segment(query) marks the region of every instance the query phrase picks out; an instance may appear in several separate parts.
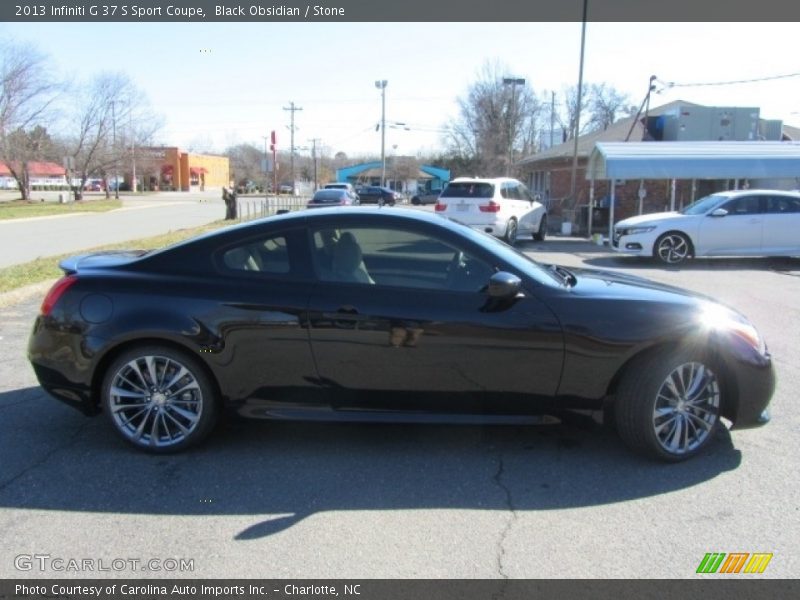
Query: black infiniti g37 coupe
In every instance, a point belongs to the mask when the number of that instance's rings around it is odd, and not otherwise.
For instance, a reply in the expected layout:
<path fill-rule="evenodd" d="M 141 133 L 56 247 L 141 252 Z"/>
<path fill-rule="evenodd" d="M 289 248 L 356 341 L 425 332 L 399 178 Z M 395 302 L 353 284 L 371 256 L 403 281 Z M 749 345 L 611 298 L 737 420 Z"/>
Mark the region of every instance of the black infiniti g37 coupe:
<path fill-rule="evenodd" d="M 744 316 L 706 297 L 632 276 L 540 264 L 493 238 L 448 219 L 419 211 L 372 208 L 326 208 L 271 217 L 213 232 L 162 250 L 89 254 L 62 261 L 63 276 L 46 295 L 29 341 L 29 357 L 40 383 L 50 394 L 90 415 L 104 412 L 117 432 L 136 447 L 158 453 L 177 451 L 200 441 L 210 433 L 223 408 L 252 418 L 489 423 L 535 422 L 543 416 L 589 411 L 612 420 L 625 444 L 648 456 L 672 462 L 694 456 L 710 443 L 722 419 L 737 429 L 764 423 L 775 382 L 772 360 L 760 335 Z"/>

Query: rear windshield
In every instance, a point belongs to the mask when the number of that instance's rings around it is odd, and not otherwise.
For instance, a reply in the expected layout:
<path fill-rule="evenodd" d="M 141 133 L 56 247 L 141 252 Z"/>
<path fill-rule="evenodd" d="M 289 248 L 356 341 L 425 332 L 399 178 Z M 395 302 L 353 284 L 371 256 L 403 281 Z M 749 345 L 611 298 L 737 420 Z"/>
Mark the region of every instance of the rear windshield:
<path fill-rule="evenodd" d="M 341 190 L 322 190 L 315 193 L 312 200 L 315 202 L 337 202 L 341 200 L 343 194 Z"/>
<path fill-rule="evenodd" d="M 489 183 L 463 182 L 454 182 L 447 185 L 447 186 L 441 194 L 441 198 L 492 198 L 494 195 L 494 185 Z"/>

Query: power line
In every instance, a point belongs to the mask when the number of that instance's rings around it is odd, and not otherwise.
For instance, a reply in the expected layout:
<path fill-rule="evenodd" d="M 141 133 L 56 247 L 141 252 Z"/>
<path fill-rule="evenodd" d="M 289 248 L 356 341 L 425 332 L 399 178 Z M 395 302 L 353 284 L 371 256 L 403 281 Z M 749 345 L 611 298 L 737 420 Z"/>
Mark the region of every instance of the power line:
<path fill-rule="evenodd" d="M 791 78 L 800 76 L 800 72 L 786 74 L 739 80 L 716 82 L 681 83 L 672 82 L 668 82 L 658 79 L 657 81 L 666 88 L 683 87 L 720 86 L 761 82 L 774 80 Z"/>

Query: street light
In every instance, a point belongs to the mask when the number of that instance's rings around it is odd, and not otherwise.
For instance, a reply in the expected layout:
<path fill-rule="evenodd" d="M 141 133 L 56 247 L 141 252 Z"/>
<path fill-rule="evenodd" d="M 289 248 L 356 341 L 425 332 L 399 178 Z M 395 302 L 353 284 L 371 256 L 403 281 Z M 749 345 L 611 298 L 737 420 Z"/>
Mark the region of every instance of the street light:
<path fill-rule="evenodd" d="M 524 86 L 527 81 L 523 78 L 516 78 L 506 77 L 502 79 L 503 85 L 510 85 L 512 89 L 511 119 L 509 119 L 508 162 L 506 174 L 510 176 L 513 160 L 513 144 L 515 128 L 516 112 L 516 96 L 515 94 L 516 86 Z"/>
<path fill-rule="evenodd" d="M 381 90 L 382 111 L 381 122 L 381 161 L 382 165 L 381 180 L 381 186 L 384 186 L 385 180 L 386 163 L 385 156 L 385 91 L 388 81 L 386 80 L 375 80 L 375 87 Z"/>

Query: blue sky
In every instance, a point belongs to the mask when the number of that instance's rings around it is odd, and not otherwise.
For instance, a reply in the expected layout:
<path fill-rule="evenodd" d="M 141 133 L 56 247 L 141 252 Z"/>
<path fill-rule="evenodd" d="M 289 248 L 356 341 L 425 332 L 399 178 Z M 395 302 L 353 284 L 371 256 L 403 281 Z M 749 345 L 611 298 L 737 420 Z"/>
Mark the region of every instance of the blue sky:
<path fill-rule="evenodd" d="M 457 113 L 456 98 L 464 94 L 485 62 L 497 60 L 509 66 L 509 75 L 526 78 L 538 92 L 562 89 L 577 82 L 581 23 L 44 23 L 2 23 L 0 35 L 31 43 L 53 60 L 58 74 L 87 80 L 101 71 L 125 71 L 148 96 L 154 110 L 164 116 L 165 124 L 156 141 L 169 145 L 202 146 L 219 151 L 232 144 L 248 142 L 263 146 L 263 136 L 276 129 L 281 148 L 289 148 L 289 112 L 281 109 L 293 101 L 304 110 L 296 114 L 296 146 L 307 146 L 317 137 L 329 153 L 343 151 L 351 155 L 380 152 L 380 135 L 374 128 L 380 117 L 380 93 L 373 84 L 376 79 L 387 79 L 387 120 L 405 122 L 411 130 L 387 129 L 387 153 L 409 154 L 432 152 L 440 147 L 441 127 Z M 799 72 L 795 23 L 588 23 L 584 82 L 605 82 L 630 95 L 633 104 L 642 102 L 651 75 L 679 83 L 706 83 L 761 78 Z M 762 116 L 800 125 L 800 76 L 756 83 L 674 88 L 652 98 L 653 106 L 677 99 L 719 106 L 758 106 Z"/>

